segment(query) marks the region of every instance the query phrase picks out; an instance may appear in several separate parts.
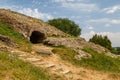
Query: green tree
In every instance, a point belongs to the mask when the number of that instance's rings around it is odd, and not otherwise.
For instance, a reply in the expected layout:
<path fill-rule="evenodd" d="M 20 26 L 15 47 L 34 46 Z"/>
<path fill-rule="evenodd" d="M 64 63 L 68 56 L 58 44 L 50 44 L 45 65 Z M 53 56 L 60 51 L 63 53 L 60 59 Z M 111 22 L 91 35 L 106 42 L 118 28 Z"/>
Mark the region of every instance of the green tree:
<path fill-rule="evenodd" d="M 92 43 L 98 44 L 110 50 L 112 50 L 111 42 L 108 38 L 107 36 L 103 36 L 95 34 L 89 41 L 90 42 L 94 42 Z"/>
<path fill-rule="evenodd" d="M 57 28 L 66 33 L 74 36 L 79 36 L 81 34 L 81 30 L 79 26 L 76 24 L 74 24 L 76 23 L 72 21 L 67 18 L 58 18 L 56 19 L 48 20 L 48 24 L 49 24 L 56 27 Z"/>

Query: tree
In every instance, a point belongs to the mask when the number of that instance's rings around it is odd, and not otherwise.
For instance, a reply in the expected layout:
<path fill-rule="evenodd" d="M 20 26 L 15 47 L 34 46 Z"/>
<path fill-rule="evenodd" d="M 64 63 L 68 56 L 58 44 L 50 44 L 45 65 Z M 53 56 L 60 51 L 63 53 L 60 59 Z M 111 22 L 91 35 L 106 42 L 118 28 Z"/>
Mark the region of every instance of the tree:
<path fill-rule="evenodd" d="M 76 24 L 74 24 L 76 23 L 72 21 L 67 18 L 58 18 L 56 19 L 48 20 L 48 24 L 49 24 L 56 27 L 57 28 L 66 33 L 74 36 L 79 36 L 81 34 L 81 30 L 79 26 Z"/>
<path fill-rule="evenodd" d="M 90 42 L 94 42 L 92 43 L 98 44 L 110 50 L 112 50 L 111 42 L 108 38 L 107 36 L 103 36 L 95 34 L 89 41 Z"/>

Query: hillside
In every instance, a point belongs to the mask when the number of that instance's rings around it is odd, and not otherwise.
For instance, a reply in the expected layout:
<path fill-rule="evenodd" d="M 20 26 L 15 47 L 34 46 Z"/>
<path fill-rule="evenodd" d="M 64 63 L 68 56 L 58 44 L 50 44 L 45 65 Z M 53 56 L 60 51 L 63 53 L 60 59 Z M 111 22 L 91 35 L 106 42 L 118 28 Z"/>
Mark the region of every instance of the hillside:
<path fill-rule="evenodd" d="M 2 9 L 0 9 L 0 79 L 7 80 L 18 80 L 16 79 L 23 80 L 74 80 L 120 80 L 120 57 L 111 53 L 105 48 L 99 45 L 97 45 L 93 43 L 87 42 L 82 38 L 80 37 L 74 38 L 67 34 L 57 29 L 53 26 L 49 25 L 41 20 L 30 17 L 13 11 Z"/>

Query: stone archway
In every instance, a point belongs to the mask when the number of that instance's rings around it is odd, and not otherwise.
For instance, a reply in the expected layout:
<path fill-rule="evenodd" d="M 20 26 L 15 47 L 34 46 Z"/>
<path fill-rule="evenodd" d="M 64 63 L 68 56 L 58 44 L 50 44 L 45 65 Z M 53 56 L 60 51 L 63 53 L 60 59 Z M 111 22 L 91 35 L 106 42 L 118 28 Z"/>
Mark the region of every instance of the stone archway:
<path fill-rule="evenodd" d="M 45 34 L 38 31 L 33 31 L 30 37 L 30 42 L 34 44 L 41 43 L 45 38 Z"/>

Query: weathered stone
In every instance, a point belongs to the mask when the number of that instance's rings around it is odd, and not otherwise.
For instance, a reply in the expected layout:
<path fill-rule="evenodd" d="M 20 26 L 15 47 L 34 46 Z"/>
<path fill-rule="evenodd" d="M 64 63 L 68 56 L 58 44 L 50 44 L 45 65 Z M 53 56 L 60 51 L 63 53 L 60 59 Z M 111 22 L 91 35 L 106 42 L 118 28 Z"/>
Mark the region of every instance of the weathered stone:
<path fill-rule="evenodd" d="M 15 30 L 22 34 L 23 36 L 29 40 L 30 40 L 30 37 L 34 31 L 36 31 L 40 33 L 42 33 L 46 36 L 55 36 L 59 37 L 57 36 L 62 37 L 67 37 L 70 35 L 63 33 L 65 32 L 63 32 L 59 30 L 53 26 L 49 25 L 41 20 L 37 19 L 27 16 L 24 15 L 19 13 L 4 9 L 0 9 L 0 21 L 8 23 L 12 25 L 11 27 Z"/>
<path fill-rule="evenodd" d="M 0 51 L 4 51 L 7 52 L 8 50 L 8 48 L 3 46 L 0 46 Z"/>
<path fill-rule="evenodd" d="M 80 49 L 81 49 L 86 46 L 91 48 L 96 51 L 100 53 L 105 52 L 106 49 L 101 46 L 97 45 L 93 43 L 87 42 L 82 38 L 48 38 L 44 40 L 44 43 L 48 45 L 57 46 L 64 46 L 70 48 L 74 50 L 75 48 L 75 50 Z"/>
<path fill-rule="evenodd" d="M 77 53 L 78 51 L 78 55 L 75 56 L 75 59 L 80 60 L 83 58 L 89 58 L 93 57 L 89 54 L 81 50 L 76 50 Z"/>
<path fill-rule="evenodd" d="M 66 70 L 61 73 L 66 74 L 67 74 L 71 72 L 70 70 Z"/>
<path fill-rule="evenodd" d="M 81 42 L 85 41 L 84 40 L 83 38 L 48 38 L 44 40 L 44 43 L 49 45 L 56 46 L 63 46 L 75 49 L 79 48 L 80 49 L 82 45 Z"/>
<path fill-rule="evenodd" d="M 1 35 L 0 36 L 0 41 L 3 42 L 8 46 L 13 47 L 17 47 L 17 46 L 13 40 L 12 40 L 8 37 Z"/>
<path fill-rule="evenodd" d="M 52 52 L 44 50 L 36 50 L 35 52 L 38 54 L 50 55 L 52 54 Z"/>

